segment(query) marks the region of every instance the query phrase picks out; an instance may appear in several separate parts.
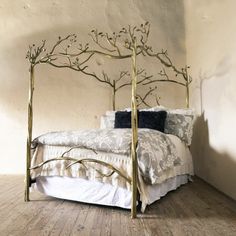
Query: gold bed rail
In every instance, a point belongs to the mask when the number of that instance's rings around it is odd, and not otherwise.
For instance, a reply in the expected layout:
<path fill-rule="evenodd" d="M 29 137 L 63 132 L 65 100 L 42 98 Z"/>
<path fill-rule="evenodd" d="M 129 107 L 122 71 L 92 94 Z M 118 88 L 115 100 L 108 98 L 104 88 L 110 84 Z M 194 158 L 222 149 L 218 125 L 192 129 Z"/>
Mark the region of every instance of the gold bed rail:
<path fill-rule="evenodd" d="M 102 176 L 105 177 L 109 177 L 116 173 L 123 178 L 130 184 L 131 184 L 131 180 L 130 177 L 126 176 L 122 171 L 110 164 L 106 162 L 92 158 L 82 158 L 80 159 L 74 158 L 67 156 L 60 156 L 62 157 L 58 157 L 52 158 L 36 165 L 29 168 L 31 170 L 37 169 L 42 167 L 47 164 L 51 162 L 58 161 L 70 161 L 71 163 L 66 166 L 66 170 L 67 169 L 76 164 L 80 164 L 86 168 L 84 169 L 88 169 L 87 165 L 85 164 L 90 163 L 95 163 L 103 166 L 111 170 L 111 172 L 106 174 L 107 173 L 104 173 L 100 170 L 92 166 L 89 167 L 93 169 L 97 172 Z"/>
<path fill-rule="evenodd" d="M 57 68 L 65 68 L 80 72 L 112 87 L 113 89 L 113 108 L 115 108 L 115 92 L 118 90 L 116 82 L 112 81 L 104 74 L 102 78 L 94 72 L 87 71 L 88 66 L 87 62 L 96 54 L 113 59 L 122 59 L 131 58 L 131 82 L 119 86 L 119 88 L 126 86 L 131 86 L 132 95 L 131 100 L 131 115 L 132 133 L 131 152 L 132 174 L 131 179 L 126 176 L 118 169 L 108 163 L 92 159 L 70 160 L 74 162 L 69 165 L 68 168 L 75 164 L 80 164 L 85 165 L 85 163 L 92 162 L 108 167 L 112 170 L 111 175 L 115 172 L 124 178 L 127 182 L 131 184 L 132 192 L 131 218 L 136 218 L 137 214 L 136 206 L 137 200 L 138 178 L 138 168 L 137 151 L 138 139 L 137 94 L 137 84 L 145 85 L 159 82 L 170 82 L 186 87 L 186 106 L 189 107 L 189 85 L 192 80 L 188 73 L 188 66 L 178 69 L 172 62 L 166 51 L 154 53 L 152 47 L 147 44 L 150 30 L 150 24 L 146 22 L 138 26 L 133 26 L 123 27 L 118 33 L 114 32 L 111 34 L 100 32 L 96 30 L 92 30 L 90 35 L 96 47 L 100 47 L 101 50 L 90 48 L 89 44 L 82 45 L 81 43 L 74 47 L 75 52 L 68 51 L 78 41 L 75 34 L 64 37 L 58 37 L 58 41 L 48 51 L 45 46 L 46 42 L 44 39 L 39 47 L 34 45 L 30 46 L 26 56 L 30 63 L 28 114 L 28 125 L 27 146 L 26 165 L 25 188 L 25 193 L 24 198 L 26 202 L 30 201 L 29 194 L 29 190 L 31 182 L 30 171 L 32 169 L 39 168 L 50 161 L 43 162 L 37 166 L 31 167 L 32 154 L 31 151 L 33 120 L 33 105 L 34 83 L 34 74 L 35 66 L 41 64 L 47 64 Z M 159 72 L 158 74 L 163 78 L 152 80 L 149 75 L 139 82 L 137 79 L 138 72 L 137 65 L 137 56 L 142 55 L 152 57 L 158 60 L 162 66 L 170 69 L 175 73 L 175 77 L 180 76 L 184 81 L 170 79 L 167 73 Z M 52 160 L 65 160 L 65 157 L 59 157 Z M 67 61 L 60 64 L 62 58 Z M 109 46 L 104 46 L 105 41 Z M 120 39 L 121 44 L 117 44 Z M 122 79 L 122 74 L 118 80 Z M 103 175 L 102 171 L 100 174 Z"/>

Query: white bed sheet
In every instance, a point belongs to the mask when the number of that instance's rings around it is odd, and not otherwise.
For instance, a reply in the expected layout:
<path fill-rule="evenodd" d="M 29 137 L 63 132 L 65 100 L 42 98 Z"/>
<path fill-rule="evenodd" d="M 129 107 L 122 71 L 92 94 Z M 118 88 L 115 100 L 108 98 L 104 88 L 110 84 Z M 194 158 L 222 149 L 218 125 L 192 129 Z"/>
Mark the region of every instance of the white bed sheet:
<path fill-rule="evenodd" d="M 131 208 L 132 196 L 131 192 L 128 190 L 120 187 L 116 187 L 109 184 L 103 183 L 96 181 L 89 181 L 81 178 L 61 177 L 57 176 L 51 177 L 39 176 L 41 177 L 37 177 L 35 187 L 33 188 L 47 195 L 52 196 L 57 198 L 70 200 L 95 204 L 113 206 L 129 209 Z M 148 205 L 154 202 L 167 194 L 168 192 L 176 189 L 180 186 L 188 182 L 188 175 L 181 175 L 169 179 L 160 184 L 150 185 L 147 188 Z M 146 206 L 143 206 L 143 212 L 144 210 Z"/>

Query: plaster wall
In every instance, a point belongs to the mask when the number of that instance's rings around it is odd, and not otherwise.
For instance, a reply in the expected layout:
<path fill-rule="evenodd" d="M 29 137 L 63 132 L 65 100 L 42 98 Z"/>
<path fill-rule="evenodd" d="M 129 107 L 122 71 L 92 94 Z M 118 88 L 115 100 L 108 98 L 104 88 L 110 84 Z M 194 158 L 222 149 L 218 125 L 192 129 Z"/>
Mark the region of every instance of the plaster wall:
<path fill-rule="evenodd" d="M 97 1 L 91 0 L 54 0 L 50 1 L 46 0 L 36 1 L 29 0 L 17 1 L 0 0 L 0 7 L 0 117 L 0 173 L 24 173 L 25 165 L 25 158 L 27 126 L 28 75 L 29 64 L 24 58 L 29 45 L 34 43 L 39 44 L 42 39 L 47 39 L 49 46 L 59 35 L 64 36 L 71 33 L 77 33 L 82 42 L 88 40 L 87 34 L 91 29 L 96 28 L 105 31 L 115 31 L 128 24 L 134 25 L 149 21 L 151 25 L 150 43 L 156 50 L 167 49 L 177 65 L 185 65 L 186 61 L 185 38 L 184 7 L 182 0 L 151 0 L 147 1 L 137 0 L 101 0 Z M 36 71 L 36 86 L 34 104 L 34 137 L 48 131 L 61 130 L 68 130 L 84 128 L 94 128 L 99 127 L 99 117 L 107 110 L 112 109 L 111 98 L 111 92 L 108 87 L 75 72 L 50 68 L 46 66 L 39 66 Z M 184 91 L 177 90 L 173 87 L 167 90 L 163 87 L 160 93 L 164 105 L 175 107 L 184 105 Z M 118 95 L 118 109 L 130 106 L 130 91 L 127 89 Z M 155 63 L 145 59 L 137 62 L 146 67 L 151 73 L 159 69 Z M 116 64 L 107 68 L 107 72 L 115 75 L 123 65 L 118 61 Z M 102 66 L 107 62 L 100 57 L 97 63 Z M 128 68 L 130 63 L 125 62 Z"/>
<path fill-rule="evenodd" d="M 236 127 L 235 123 L 236 119 L 236 111 L 235 107 L 236 101 L 236 29 L 235 13 L 236 3 L 234 0 L 200 0 L 196 1 L 190 0 L 186 0 L 185 3 L 187 63 L 192 65 L 192 75 L 194 79 L 192 89 L 192 106 L 196 108 L 198 115 L 194 131 L 194 138 L 192 147 L 192 151 L 194 156 L 195 173 L 217 188 L 236 200 L 236 149 L 235 140 Z"/>

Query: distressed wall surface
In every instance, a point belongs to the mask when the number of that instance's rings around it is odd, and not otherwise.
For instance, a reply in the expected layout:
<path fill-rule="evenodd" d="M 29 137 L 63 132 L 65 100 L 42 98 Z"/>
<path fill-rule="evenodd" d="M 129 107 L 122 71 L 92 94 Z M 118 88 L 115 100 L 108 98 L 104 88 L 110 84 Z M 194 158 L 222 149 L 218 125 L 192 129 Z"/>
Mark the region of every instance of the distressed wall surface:
<path fill-rule="evenodd" d="M 235 16 L 236 2 L 233 0 L 219 1 L 221 0 L 200 0 L 196 1 L 190 0 L 186 0 L 186 33 L 187 63 L 192 65 L 192 74 L 194 78 L 192 104 L 197 109 L 199 116 L 196 123 L 194 133 L 194 140 L 192 150 L 194 155 L 195 173 L 236 200 L 236 148 L 235 141 L 236 127 L 235 123 L 236 119 L 236 42 L 236 23 Z"/>
<path fill-rule="evenodd" d="M 0 116 L 0 173 L 23 173 L 25 164 L 25 153 L 27 121 L 28 77 L 28 69 L 29 65 L 24 58 L 29 44 L 38 43 L 43 39 L 47 39 L 50 45 L 60 35 L 65 35 L 77 32 L 82 41 L 87 41 L 89 29 L 96 28 L 106 31 L 115 31 L 128 24 L 136 25 L 148 20 L 151 24 L 150 44 L 158 50 L 166 47 L 178 65 L 185 65 L 186 60 L 185 39 L 184 6 L 182 0 L 151 0 L 147 1 L 137 0 L 102 0 L 98 1 L 90 0 L 69 0 L 36 1 L 30 0 L 16 1 L 0 0 L 0 7 Z M 48 131 L 99 127 L 99 117 L 107 110 L 111 109 L 111 92 L 106 86 L 72 71 L 60 70 L 41 65 L 36 71 L 35 111 L 34 137 Z M 167 90 L 163 87 L 161 94 L 164 105 L 173 106 L 182 106 L 184 100 L 183 91 L 176 90 L 174 86 Z M 119 94 L 118 109 L 129 106 L 130 90 L 128 89 Z M 157 63 L 145 60 L 139 62 L 146 66 L 149 72 L 157 71 Z M 123 65 L 118 63 L 109 69 L 109 73 L 116 73 Z M 103 66 L 106 61 L 102 58 L 97 62 Z M 163 95 L 171 94 L 171 99 Z"/>
<path fill-rule="evenodd" d="M 167 48 L 170 54 L 178 65 L 183 65 L 187 62 L 191 66 L 192 74 L 194 78 L 192 89 L 192 106 L 196 109 L 198 116 L 195 127 L 193 144 L 191 148 L 193 153 L 196 174 L 203 178 L 227 194 L 236 199 L 236 153 L 234 137 L 236 130 L 234 123 L 236 119 L 236 97 L 235 93 L 236 85 L 236 53 L 236 24 L 234 11 L 236 4 L 234 0 L 195 0 L 151 0 L 147 1 L 137 0 L 133 1 L 129 0 L 74 1 L 59 0 L 49 1 L 43 0 L 39 2 L 27 0 L 21 1 L 14 1 L 1 0 L 0 5 L 0 130 L 0 173 L 23 173 L 25 164 L 25 151 L 27 119 L 28 79 L 28 63 L 24 58 L 29 44 L 40 43 L 40 39 L 47 39 L 49 44 L 60 35 L 65 35 L 77 32 L 83 42 L 88 40 L 87 32 L 94 27 L 105 31 L 115 31 L 128 24 L 139 24 L 148 20 L 151 24 L 150 43 L 157 49 Z M 111 108 L 111 92 L 108 87 L 72 71 L 60 70 L 43 66 L 36 70 L 35 115 L 34 137 L 48 131 L 99 127 L 99 116 Z M 160 86 L 162 101 L 167 106 L 178 107 L 183 105 L 183 92 L 175 87 L 167 88 Z M 127 89 L 118 95 L 118 109 L 129 106 L 130 91 Z M 157 71 L 157 63 L 145 59 L 139 62 L 146 67 L 150 73 Z M 119 69 L 124 67 L 123 63 L 117 63 L 107 67 L 109 73 L 116 75 Z M 108 62 L 100 57 L 96 63 L 103 66 Z M 172 99 L 167 98 L 164 94 L 171 94 Z"/>

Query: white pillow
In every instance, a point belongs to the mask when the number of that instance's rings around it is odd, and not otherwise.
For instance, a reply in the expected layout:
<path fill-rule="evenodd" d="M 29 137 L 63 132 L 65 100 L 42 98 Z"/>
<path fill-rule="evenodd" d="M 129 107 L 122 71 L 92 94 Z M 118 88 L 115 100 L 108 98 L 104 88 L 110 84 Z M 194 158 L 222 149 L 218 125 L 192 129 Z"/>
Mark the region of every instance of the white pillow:
<path fill-rule="evenodd" d="M 105 129 L 114 128 L 115 118 L 115 111 L 114 114 L 112 113 L 108 115 L 105 115 L 101 116 L 100 123 L 100 127 L 101 129 Z"/>
<path fill-rule="evenodd" d="M 161 106 L 157 106 L 149 108 L 139 109 L 141 111 L 156 111 L 167 110 L 167 108 L 164 108 L 166 107 L 159 105 Z M 125 108 L 124 111 L 131 111 L 131 108 Z"/>

